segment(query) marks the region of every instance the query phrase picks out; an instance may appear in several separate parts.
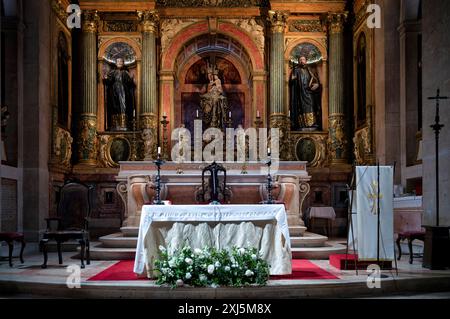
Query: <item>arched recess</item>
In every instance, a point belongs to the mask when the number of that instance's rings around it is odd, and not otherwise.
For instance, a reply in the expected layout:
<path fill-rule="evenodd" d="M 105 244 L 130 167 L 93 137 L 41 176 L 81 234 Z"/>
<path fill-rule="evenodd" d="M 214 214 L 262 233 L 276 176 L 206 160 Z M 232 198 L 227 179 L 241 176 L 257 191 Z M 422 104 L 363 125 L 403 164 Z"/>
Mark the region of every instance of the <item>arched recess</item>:
<path fill-rule="evenodd" d="M 328 109 L 329 101 L 328 103 L 329 96 L 328 73 L 328 53 L 327 48 L 323 42 L 316 38 L 306 37 L 300 37 L 288 43 L 285 50 L 285 98 L 285 106 L 286 114 L 289 109 L 290 105 L 289 90 L 289 78 L 291 71 L 291 65 L 290 67 L 292 53 L 297 46 L 308 43 L 316 47 L 319 51 L 321 55 L 321 61 L 317 65 L 317 69 L 319 77 L 322 87 L 321 106 L 322 112 L 322 130 L 325 131 L 328 129 Z"/>
<path fill-rule="evenodd" d="M 248 58 L 248 63 L 243 64 L 239 57 L 234 54 L 233 50 L 224 47 L 210 48 L 211 52 L 215 52 L 224 58 L 224 56 L 240 70 L 241 78 L 247 80 L 250 84 L 248 97 L 245 103 L 245 126 L 250 126 L 258 109 L 264 119 L 266 108 L 266 76 L 263 52 L 259 51 L 257 46 L 249 34 L 244 30 L 235 25 L 220 20 L 214 33 L 228 39 L 234 46 L 241 47 L 243 51 Z M 161 53 L 160 84 L 160 114 L 166 113 L 170 119 L 174 119 L 169 123 L 171 130 L 180 125 L 181 121 L 180 113 L 176 111 L 180 101 L 180 97 L 177 97 L 176 79 L 179 80 L 181 72 L 187 72 L 189 64 L 191 66 L 197 62 L 193 56 L 189 63 L 182 66 L 178 64 L 180 54 L 184 51 L 188 44 L 193 42 L 197 38 L 210 35 L 210 30 L 207 21 L 201 21 L 190 25 L 184 28 L 176 34 L 165 51 Z M 206 52 L 193 52 L 194 55 L 201 56 Z"/>
<path fill-rule="evenodd" d="M 135 40 L 125 37 L 119 37 L 121 36 L 104 39 L 99 46 L 97 59 L 98 67 L 97 65 L 98 75 L 98 91 L 97 130 L 100 132 L 107 130 L 106 120 L 105 103 L 105 90 L 102 78 L 106 69 L 105 66 L 105 54 L 110 46 L 119 43 L 124 43 L 131 47 L 135 55 L 135 60 L 130 67 L 130 71 L 135 77 L 137 85 L 135 94 L 136 102 L 136 116 L 138 116 L 141 105 L 141 66 L 142 54 L 141 47 Z"/>
<path fill-rule="evenodd" d="M 192 121 L 196 114 L 196 109 L 200 107 L 199 103 L 201 94 L 205 93 L 206 87 L 208 82 L 206 78 L 206 61 L 214 64 L 218 66 L 219 76 L 231 110 L 234 127 L 241 124 L 247 127 L 251 126 L 252 122 L 251 116 L 247 116 L 251 111 L 252 105 L 251 90 L 253 85 L 251 76 L 252 70 L 250 59 L 245 49 L 232 39 L 224 35 L 218 34 L 213 36 L 205 35 L 195 38 L 186 44 L 176 59 L 176 67 L 174 71 L 175 76 L 174 117 L 175 126 L 179 126 L 182 122 L 189 128 Z"/>

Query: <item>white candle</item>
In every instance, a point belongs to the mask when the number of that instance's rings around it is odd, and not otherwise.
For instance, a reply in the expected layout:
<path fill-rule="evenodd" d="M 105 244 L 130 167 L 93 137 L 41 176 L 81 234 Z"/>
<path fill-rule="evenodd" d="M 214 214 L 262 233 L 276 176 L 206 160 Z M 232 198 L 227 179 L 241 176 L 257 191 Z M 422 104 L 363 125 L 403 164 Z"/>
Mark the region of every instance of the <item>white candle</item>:
<path fill-rule="evenodd" d="M 267 150 L 269 155 L 271 154 L 271 150 L 269 146 Z"/>
<path fill-rule="evenodd" d="M 137 117 L 136 116 L 136 111 L 137 110 L 133 109 L 133 118 Z"/>
<path fill-rule="evenodd" d="M 257 117 L 260 117 L 260 113 L 258 109 L 257 112 Z"/>
<path fill-rule="evenodd" d="M 229 117 L 230 119 L 232 114 L 230 110 L 229 115 Z"/>
<path fill-rule="evenodd" d="M 197 108 L 196 112 L 196 116 L 198 119 L 199 115 L 199 112 Z"/>
<path fill-rule="evenodd" d="M 163 112 L 163 117 L 166 117 L 166 112 Z"/>
<path fill-rule="evenodd" d="M 289 118 L 291 113 L 291 112 L 289 110 L 288 115 Z"/>
<path fill-rule="evenodd" d="M 158 147 L 158 151 L 157 149 L 158 153 L 159 156 L 161 153 L 161 147 Z"/>

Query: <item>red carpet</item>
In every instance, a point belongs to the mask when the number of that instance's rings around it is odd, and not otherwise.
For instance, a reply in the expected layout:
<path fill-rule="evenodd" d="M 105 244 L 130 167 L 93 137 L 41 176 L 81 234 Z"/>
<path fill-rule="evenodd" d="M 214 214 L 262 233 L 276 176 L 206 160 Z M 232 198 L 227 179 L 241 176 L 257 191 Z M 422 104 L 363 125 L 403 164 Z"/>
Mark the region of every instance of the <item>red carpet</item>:
<path fill-rule="evenodd" d="M 292 275 L 271 276 L 271 280 L 303 280 L 320 279 L 318 280 L 327 279 L 339 279 L 339 278 L 316 265 L 308 260 L 294 259 L 292 262 Z M 133 273 L 134 261 L 132 260 L 128 260 L 124 261 L 120 261 L 94 276 L 88 279 L 90 281 L 116 281 L 139 280 L 145 280 L 148 278 L 137 278 L 136 274 Z"/>

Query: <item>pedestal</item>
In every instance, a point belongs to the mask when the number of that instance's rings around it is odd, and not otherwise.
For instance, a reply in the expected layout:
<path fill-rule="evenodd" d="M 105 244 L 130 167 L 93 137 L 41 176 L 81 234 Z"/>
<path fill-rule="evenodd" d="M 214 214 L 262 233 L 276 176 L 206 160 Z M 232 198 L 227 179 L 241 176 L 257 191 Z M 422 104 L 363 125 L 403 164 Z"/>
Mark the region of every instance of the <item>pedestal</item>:
<path fill-rule="evenodd" d="M 426 229 L 424 251 L 423 263 L 423 267 L 433 270 L 438 270 L 445 269 L 450 266 L 450 241 L 449 234 L 450 226 L 422 226 Z"/>

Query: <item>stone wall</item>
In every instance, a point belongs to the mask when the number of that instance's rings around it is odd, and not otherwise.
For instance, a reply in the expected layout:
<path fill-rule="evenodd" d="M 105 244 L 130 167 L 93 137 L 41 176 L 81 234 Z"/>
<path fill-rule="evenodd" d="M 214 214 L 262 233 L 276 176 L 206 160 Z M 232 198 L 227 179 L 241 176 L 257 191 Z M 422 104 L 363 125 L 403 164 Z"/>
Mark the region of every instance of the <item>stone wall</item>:
<path fill-rule="evenodd" d="M 450 96 L 450 32 L 450 21 L 448 17 L 450 10 L 450 1 L 442 0 L 427 0 L 422 2 L 423 66 L 423 160 L 424 224 L 434 225 L 436 221 L 435 182 L 435 143 L 434 132 L 429 126 L 434 123 L 435 109 L 435 101 L 429 101 L 428 97 L 436 95 L 437 88 L 441 88 L 441 95 Z M 439 176 L 440 184 L 440 225 L 450 225 L 450 151 L 450 100 L 441 101 L 441 123 L 445 125 L 440 135 L 440 150 L 439 154 L 440 168 Z"/>

